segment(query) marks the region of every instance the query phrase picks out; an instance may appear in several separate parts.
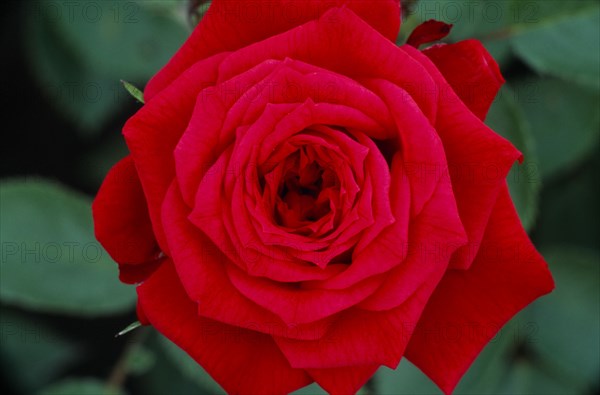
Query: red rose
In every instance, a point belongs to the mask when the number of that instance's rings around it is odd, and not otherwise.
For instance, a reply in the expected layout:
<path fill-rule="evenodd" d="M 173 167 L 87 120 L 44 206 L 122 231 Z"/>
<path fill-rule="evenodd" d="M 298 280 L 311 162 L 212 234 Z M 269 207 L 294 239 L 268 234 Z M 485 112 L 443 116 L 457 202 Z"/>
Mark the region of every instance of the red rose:
<path fill-rule="evenodd" d="M 412 46 L 395 46 L 400 20 L 398 1 L 237 1 L 215 0 L 202 22 L 168 65 L 151 80 L 145 91 L 146 104 L 125 124 L 124 133 L 131 155 L 112 168 L 94 202 L 96 235 L 119 265 L 122 281 L 138 284 L 140 321 L 148 322 L 190 354 L 230 393 L 261 394 L 287 393 L 315 381 L 331 394 L 355 393 L 381 365 L 394 369 L 405 355 L 449 394 L 482 348 L 502 325 L 529 302 L 553 289 L 552 277 L 519 222 L 504 179 L 520 153 L 508 142 L 481 122 L 503 80 L 496 64 L 477 40 L 433 47 L 421 53 Z M 432 24 L 412 38 L 411 45 L 431 40 Z M 448 327 L 454 331 L 451 341 L 443 335 Z"/>

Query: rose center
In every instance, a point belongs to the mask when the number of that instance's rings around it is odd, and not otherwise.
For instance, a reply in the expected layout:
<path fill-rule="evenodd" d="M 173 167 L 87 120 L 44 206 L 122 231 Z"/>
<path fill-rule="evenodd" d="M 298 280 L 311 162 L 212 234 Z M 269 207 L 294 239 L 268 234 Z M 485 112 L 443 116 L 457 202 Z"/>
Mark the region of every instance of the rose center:
<path fill-rule="evenodd" d="M 329 168 L 325 167 L 317 160 L 308 160 L 304 152 L 296 152 L 288 157 L 284 166 L 284 172 L 279 185 L 277 203 L 275 209 L 275 218 L 279 225 L 291 228 L 298 228 L 317 221 L 324 217 L 331 212 L 332 208 L 331 200 L 337 193 L 339 183 L 336 175 Z"/>

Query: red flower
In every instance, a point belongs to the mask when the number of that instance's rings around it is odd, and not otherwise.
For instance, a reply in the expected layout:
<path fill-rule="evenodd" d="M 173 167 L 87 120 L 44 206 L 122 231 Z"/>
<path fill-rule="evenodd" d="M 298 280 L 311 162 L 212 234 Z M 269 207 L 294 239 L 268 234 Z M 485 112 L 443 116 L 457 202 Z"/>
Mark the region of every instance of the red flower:
<path fill-rule="evenodd" d="M 381 365 L 394 369 L 405 355 L 449 393 L 494 332 L 524 306 L 554 288 L 550 273 L 520 224 L 504 180 L 519 151 L 481 122 L 503 81 L 495 62 L 477 40 L 433 47 L 421 52 L 412 46 L 395 46 L 400 21 L 398 1 L 215 1 L 201 23 L 168 65 L 151 80 L 145 91 L 146 104 L 125 124 L 124 133 L 131 155 L 111 170 L 93 203 L 97 237 L 120 265 L 122 281 L 138 284 L 139 315 L 190 354 L 230 393 L 261 394 L 287 393 L 315 381 L 330 393 L 343 394 L 356 392 Z M 414 46 L 441 35 L 432 28 L 448 29 L 431 22 L 411 42 Z M 443 335 L 450 326 L 454 332 L 451 341 Z"/>

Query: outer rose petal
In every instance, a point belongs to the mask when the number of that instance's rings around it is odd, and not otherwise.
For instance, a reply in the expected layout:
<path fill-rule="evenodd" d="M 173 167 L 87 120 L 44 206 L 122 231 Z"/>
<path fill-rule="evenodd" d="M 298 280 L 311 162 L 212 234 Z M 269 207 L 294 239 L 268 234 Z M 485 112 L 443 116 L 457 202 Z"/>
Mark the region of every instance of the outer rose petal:
<path fill-rule="evenodd" d="M 377 369 L 379 365 L 362 366 L 341 368 L 323 369 L 308 369 L 307 371 L 317 383 L 331 395 L 341 395 L 354 394 L 364 385 Z"/>
<path fill-rule="evenodd" d="M 348 308 L 360 302 L 373 293 L 384 279 L 376 276 L 367 279 L 346 289 L 336 290 L 304 288 L 295 284 L 284 284 L 275 282 L 271 280 L 255 277 L 251 277 L 231 264 L 228 268 L 228 274 L 232 283 L 241 293 L 254 302 L 278 315 L 284 322 L 290 326 L 309 323 L 324 319 Z"/>
<path fill-rule="evenodd" d="M 484 120 L 490 107 L 500 88 L 505 82 L 498 65 L 494 59 L 478 40 L 467 40 L 452 44 L 435 45 L 422 51 L 437 67 L 462 101 L 468 106 L 470 110 L 482 120 Z"/>
<path fill-rule="evenodd" d="M 400 11 L 399 0 L 379 0 L 375 3 L 370 0 L 302 0 L 298 1 L 280 0 L 214 0 L 211 6 L 199 25 L 181 48 L 170 61 L 148 84 L 144 93 L 147 101 L 167 86 L 195 62 L 224 51 L 232 51 L 286 31 L 314 19 L 318 18 L 330 8 L 345 5 L 391 41 L 395 41 L 400 25 Z M 338 23 L 333 18 L 329 23 Z"/>
<path fill-rule="evenodd" d="M 146 316 L 140 303 L 139 298 L 136 304 L 136 314 L 138 318 L 138 321 L 143 325 L 150 325 L 150 323 Z"/>
<path fill-rule="evenodd" d="M 443 22 L 432 19 L 424 22 L 415 28 L 407 40 L 407 44 L 417 48 L 421 45 L 427 43 L 440 40 L 445 37 L 450 33 L 452 26 L 451 24 L 447 24 Z"/>
<path fill-rule="evenodd" d="M 141 281 L 154 270 L 157 264 L 155 260 L 159 251 L 153 232 L 143 191 L 135 168 L 132 159 L 128 156 L 120 161 L 111 169 L 103 183 L 93 203 L 92 207 L 96 237 L 115 261 L 119 262 L 121 282 L 132 283 Z"/>
<path fill-rule="evenodd" d="M 432 379 L 447 394 L 451 393 L 455 386 L 479 353 L 495 334 L 490 332 L 490 326 L 498 329 L 519 311 L 535 299 L 551 291 L 554 287 L 552 277 L 543 259 L 535 249 L 521 225 L 505 185 L 502 189 L 492 214 L 479 252 L 471 268 L 465 271 L 449 271 L 435 290 L 412 337 L 405 355 Z M 452 340 L 443 337 L 444 329 L 449 327 L 461 329 L 459 337 L 453 336 Z"/>
<path fill-rule="evenodd" d="M 134 160 L 145 195 L 155 235 L 162 250 L 168 255 L 168 250 L 162 227 L 160 212 L 162 202 L 169 186 L 175 175 L 175 167 L 173 151 L 186 128 L 192 113 L 198 92 L 216 79 L 218 65 L 226 54 L 222 54 L 198 63 L 179 78 L 167 89 L 143 106 L 134 116 L 129 119 L 124 127 L 123 132 L 129 149 Z"/>
<path fill-rule="evenodd" d="M 188 353 L 230 394 L 286 394 L 309 384 L 311 380 L 304 370 L 292 369 L 270 336 L 220 323 L 197 316 L 197 305 L 189 300 L 179 281 L 172 262 L 166 261 L 150 278 L 137 288 L 140 304 L 146 317 L 154 327 Z"/>
<path fill-rule="evenodd" d="M 152 274 L 160 264 L 162 261 L 162 259 L 157 259 L 141 264 L 132 265 L 124 264 L 119 264 L 119 280 L 124 283 L 129 284 L 135 284 L 140 283 Z"/>
<path fill-rule="evenodd" d="M 438 115 L 435 125 L 436 129 L 442 140 L 447 158 L 454 192 L 461 219 L 469 238 L 469 244 L 458 250 L 451 259 L 451 268 L 466 269 L 470 266 L 476 254 L 498 195 L 514 162 L 521 157 L 521 153 L 507 140 L 497 134 L 484 124 L 463 104 L 431 61 L 415 48 L 406 45 L 400 48 L 421 63 L 435 80 L 443 93 L 439 98 Z"/>
<path fill-rule="evenodd" d="M 394 309 L 381 312 L 373 312 L 354 308 L 342 313 L 323 338 L 315 341 L 308 341 L 285 338 L 275 337 L 278 345 L 293 367 L 298 368 L 315 369 L 342 368 L 356 366 L 361 366 L 365 364 L 384 365 L 394 369 L 400 361 L 409 340 L 411 332 L 415 326 L 411 324 L 418 320 L 425 304 L 440 276 L 439 271 L 436 276 L 431 276 L 429 284 L 418 291 L 406 303 Z"/>

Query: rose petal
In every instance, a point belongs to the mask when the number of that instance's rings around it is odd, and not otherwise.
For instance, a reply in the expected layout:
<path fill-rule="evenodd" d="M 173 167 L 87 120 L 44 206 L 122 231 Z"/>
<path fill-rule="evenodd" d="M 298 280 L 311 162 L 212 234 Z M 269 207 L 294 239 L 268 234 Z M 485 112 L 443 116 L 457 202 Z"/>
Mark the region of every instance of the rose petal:
<path fill-rule="evenodd" d="M 322 338 L 315 341 L 307 341 L 275 337 L 276 342 L 293 367 L 298 368 L 336 368 L 369 365 L 384 365 L 394 369 L 398 366 L 418 321 L 427 302 L 443 275 L 443 271 L 438 270 L 427 277 L 420 287 L 401 305 L 393 309 L 377 312 L 363 310 L 359 308 L 350 309 L 340 314 Z"/>
<path fill-rule="evenodd" d="M 447 24 L 443 22 L 431 19 L 424 22 L 417 26 L 412 32 L 407 40 L 407 44 L 416 48 L 423 44 L 441 40 L 449 34 L 453 25 L 451 24 Z"/>
<path fill-rule="evenodd" d="M 398 249 L 403 250 L 407 255 L 405 260 L 386 274 L 386 279 L 379 289 L 371 296 L 359 304 L 360 308 L 371 310 L 380 310 L 391 309 L 399 305 L 412 296 L 415 291 L 430 277 L 441 277 L 448 267 L 449 260 L 453 253 L 468 241 L 456 207 L 448 174 L 440 179 L 433 196 L 417 217 L 412 219 L 409 230 L 410 236 L 407 244 L 397 245 Z"/>
<path fill-rule="evenodd" d="M 345 106 L 326 103 L 315 103 L 309 99 L 292 110 L 280 104 L 269 104 L 262 115 L 245 133 L 237 139 L 231 162 L 237 164 L 246 164 L 248 153 L 252 151 L 254 147 L 274 147 L 291 138 L 297 133 L 318 124 L 355 127 L 370 131 L 374 125 L 361 112 Z M 370 194 L 371 190 L 366 188 L 363 195 L 370 198 L 366 206 L 362 200 L 357 213 L 360 220 L 350 224 L 351 214 L 346 219 L 334 233 L 335 239 L 330 244 L 328 248 L 321 253 L 304 251 L 299 247 L 297 253 L 282 252 L 283 254 L 305 260 L 309 259 L 321 267 L 325 267 L 331 259 L 349 249 L 354 242 L 351 238 L 356 237 L 359 231 L 372 222 Z M 241 226 L 239 222 L 244 219 L 240 212 L 230 215 L 226 214 L 225 226 L 229 228 L 229 235 L 238 237 L 243 245 L 255 245 L 257 240 L 249 225 Z M 238 178 L 232 176 L 233 172 L 228 172 L 227 176 L 233 186 Z M 232 210 L 241 210 L 241 204 L 232 204 Z M 205 210 L 201 206 L 197 204 L 195 211 Z M 275 111 L 279 114 L 274 118 L 269 114 Z M 233 194 L 232 190 L 226 192 L 226 196 Z M 258 236 L 258 240 L 264 240 L 263 236 Z M 206 199 L 206 191 L 201 199 Z M 295 245 L 300 246 L 297 239 Z M 277 249 L 271 249 L 275 254 Z M 265 160 L 269 159 L 265 154 Z"/>
<path fill-rule="evenodd" d="M 381 364 L 394 368 L 398 364 L 412 332 L 429 297 L 444 274 L 448 265 L 448 258 L 455 249 L 467 241 L 460 222 L 456 207 L 452 202 L 452 191 L 446 175 L 427 205 L 413 223 L 411 230 L 415 250 L 389 274 L 384 275 L 386 279 L 374 294 L 358 304 L 359 309 L 348 310 L 338 317 L 325 336 L 317 342 L 277 339 L 277 343 L 293 366 L 305 368 L 343 366 L 349 366 L 374 363 Z M 405 245 L 393 244 L 397 248 L 402 249 Z M 401 165 L 401 161 L 396 159 L 394 165 Z M 365 338 L 364 333 L 372 334 Z M 389 258 L 385 256 L 379 261 Z M 377 310 L 376 312 L 362 309 Z"/>
<path fill-rule="evenodd" d="M 149 101 L 132 117 L 128 121 L 124 127 L 123 133 L 137 169 L 146 198 L 155 236 L 162 250 L 168 255 L 168 249 L 164 237 L 160 215 L 161 205 L 165 194 L 175 174 L 173 152 L 191 117 L 197 95 L 201 88 L 216 78 L 216 68 L 225 54 L 206 59 L 206 60 L 195 65 L 174 82 L 171 86 Z"/>
<path fill-rule="evenodd" d="M 521 157 L 520 152 L 508 141 L 487 127 L 463 104 L 431 61 L 419 51 L 409 45 L 401 48 L 424 65 L 444 93 L 440 98 L 437 119 L 435 127 L 442 140 L 447 158 L 454 192 L 461 219 L 469 238 L 469 244 L 461 248 L 454 255 L 451 262 L 451 268 L 466 269 L 470 266 L 477 251 L 499 192 L 504 184 L 507 175 L 514 162 Z"/>
<path fill-rule="evenodd" d="M 396 39 L 400 25 L 400 9 L 398 0 L 380 0 L 375 4 L 362 0 L 335 0 L 324 2 L 320 0 L 307 0 L 292 2 L 285 0 L 263 1 L 242 1 L 214 0 L 210 8 L 190 37 L 169 62 L 147 85 L 144 94 L 147 101 L 166 87 L 187 69 L 200 60 L 221 52 L 235 50 L 286 31 L 314 19 L 318 18 L 330 8 L 343 5 L 353 11 L 392 42 Z M 338 19 L 331 18 L 327 22 L 336 26 Z"/>
<path fill-rule="evenodd" d="M 199 92 L 197 98 L 194 110 L 186 130 L 179 142 L 174 153 L 176 164 L 177 177 L 186 203 L 192 205 L 200 181 L 226 147 L 230 145 L 235 135 L 234 130 L 241 125 L 241 120 L 247 107 L 234 106 L 237 100 L 247 105 L 256 99 L 251 95 L 260 92 L 256 85 L 261 82 L 280 66 L 283 62 L 268 60 L 220 85 L 207 88 Z M 226 123 L 234 124 L 227 128 Z"/>
<path fill-rule="evenodd" d="M 199 229 L 205 233 L 220 250 L 234 262 L 238 264 L 242 267 L 246 266 L 243 257 L 246 249 L 241 246 L 236 245 L 229 235 L 224 223 L 223 194 L 223 184 L 228 163 L 230 159 L 232 147 L 222 154 L 217 161 L 208 171 L 197 190 L 196 201 L 191 213 L 188 215 L 188 219 Z"/>
<path fill-rule="evenodd" d="M 317 339 L 324 335 L 329 323 L 325 320 L 309 325 L 296 325 L 292 327 L 285 324 L 278 316 L 250 301 L 234 288 L 226 273 L 226 266 L 231 264 L 226 256 L 201 232 L 195 228 L 187 219 L 188 209 L 185 205 L 175 183 L 174 182 L 167 194 L 163 208 L 163 218 L 167 239 L 173 252 L 173 259 L 175 267 L 189 298 L 198 303 L 199 315 L 225 323 L 269 334 L 292 338 Z"/>
<path fill-rule="evenodd" d="M 154 272 L 162 262 L 162 259 L 155 259 L 144 263 L 132 265 L 126 264 L 119 264 L 119 280 L 124 283 L 129 284 L 137 284 L 142 282 Z"/>
<path fill-rule="evenodd" d="M 394 191 L 392 196 L 392 175 L 393 169 L 390 169 L 385 159 L 373 141 L 362 133 L 358 132 L 354 132 L 353 134 L 363 146 L 367 147 L 369 152 L 365 166 L 371 185 L 367 185 L 367 181 L 362 187 L 364 193 L 371 193 L 372 197 L 369 201 L 374 223 L 366 229 L 362 234 L 354 249 L 354 255 L 358 255 L 386 228 L 396 222 L 395 214 L 404 214 L 403 207 L 409 208 L 409 198 L 402 196 L 405 193 L 396 194 L 396 185 L 393 185 Z M 404 220 L 399 221 L 404 224 Z M 392 201 L 394 208 L 392 210 Z"/>
<path fill-rule="evenodd" d="M 422 65 L 391 42 L 383 37 L 348 8 L 334 8 L 326 12 L 320 19 L 295 28 L 281 35 L 273 37 L 234 52 L 223 61 L 219 68 L 219 77 L 227 79 L 249 69 L 267 59 L 281 59 L 290 58 L 311 64 L 355 79 L 364 78 L 386 78 L 408 91 L 428 119 L 435 120 L 436 112 L 438 88 Z M 369 43 L 369 51 L 356 51 L 357 43 Z"/>
<path fill-rule="evenodd" d="M 168 260 L 147 280 L 137 288 L 139 299 L 145 315 L 155 328 L 184 350 L 193 358 L 229 393 L 251 393 L 286 394 L 309 384 L 311 380 L 303 370 L 292 369 L 270 336 L 256 332 L 223 324 L 197 315 L 197 305 L 189 300 L 180 283 L 172 263 Z"/>
<path fill-rule="evenodd" d="M 270 225 L 256 223 L 256 219 L 243 202 L 244 188 L 244 182 L 238 179 L 231 198 L 231 216 L 226 216 L 231 230 L 243 245 L 253 249 L 258 253 L 272 257 L 279 257 L 284 259 L 310 261 L 324 269 L 331 259 L 349 248 L 346 242 L 350 236 L 344 237 L 344 228 L 339 228 L 333 232 L 337 237 L 331 241 L 314 239 L 309 236 L 296 235 L 288 233 L 286 237 L 282 237 L 277 241 L 273 234 L 263 231 Z M 244 180 L 246 184 L 256 183 L 257 178 L 256 174 L 251 174 Z M 248 167 L 250 173 L 256 169 L 256 164 Z M 251 268 L 248 266 L 249 271 L 256 274 L 256 267 Z M 274 220 L 263 216 L 263 220 L 270 221 Z M 277 225 L 272 223 L 271 228 Z M 341 237 L 336 233 L 342 233 Z"/>
<path fill-rule="evenodd" d="M 397 221 L 383 229 L 374 239 L 359 252 L 355 251 L 352 257 L 351 263 L 348 268 L 337 275 L 325 280 L 319 281 L 307 282 L 305 286 L 316 289 L 343 289 L 351 286 L 370 277 L 383 273 L 389 270 L 393 267 L 401 263 L 405 256 L 406 252 L 405 246 L 407 242 L 408 238 L 406 234 L 407 231 L 408 213 L 403 217 L 397 216 L 402 219 Z M 392 181 L 390 201 L 400 201 L 397 194 L 396 189 L 401 183 Z M 392 214 L 396 215 L 401 214 L 402 206 L 409 207 L 405 204 L 400 204 L 396 206 L 400 209 Z"/>
<path fill-rule="evenodd" d="M 236 131 L 243 125 L 252 125 L 263 112 L 267 104 L 288 103 L 300 103 L 308 99 L 316 103 L 340 104 L 335 107 L 346 112 L 344 118 L 350 123 L 359 116 L 367 121 L 358 121 L 356 127 L 361 127 L 366 134 L 377 135 L 389 130 L 393 130 L 394 126 L 384 104 L 376 95 L 352 80 L 301 62 L 287 59 L 283 61 L 265 61 L 217 86 L 206 89 L 199 93 L 194 113 L 187 129 L 180 141 L 175 152 L 177 167 L 177 176 L 187 203 L 191 204 L 200 179 L 222 151 L 234 140 Z M 260 162 L 265 161 L 264 153 L 272 153 L 271 147 L 263 147 Z M 282 140 L 274 139 L 278 145 Z"/>
<path fill-rule="evenodd" d="M 100 188 L 92 206 L 95 233 L 96 237 L 114 260 L 121 264 L 141 264 L 154 260 L 159 252 L 158 246 L 154 236 L 146 202 L 137 172 L 131 157 L 127 156 L 116 164 L 109 172 Z"/>
<path fill-rule="evenodd" d="M 338 395 L 355 394 L 368 380 L 375 372 L 378 368 L 377 364 L 376 365 L 362 366 L 325 369 L 308 369 L 307 371 L 312 378 L 326 391 L 331 395 Z"/>
<path fill-rule="evenodd" d="M 430 183 L 431 178 L 419 178 L 417 173 L 412 173 L 406 170 L 405 159 L 397 153 L 392 162 L 390 197 L 392 205 L 392 213 L 397 222 L 386 228 L 363 249 L 355 251 L 352 264 L 347 270 L 330 279 L 314 284 L 314 286 L 330 289 L 342 289 L 375 274 L 383 273 L 402 263 L 408 251 L 410 210 L 414 210 L 414 204 L 421 204 L 419 210 L 423 211 L 424 204 L 432 198 L 438 188 L 443 187 L 445 200 L 444 216 L 448 216 L 448 229 L 452 229 L 453 239 L 457 242 L 456 237 L 462 234 L 463 230 L 461 223 L 452 207 L 454 203 L 451 187 L 447 181 L 448 173 L 445 167 L 436 167 L 437 185 L 422 187 L 422 183 Z M 420 154 L 425 162 L 429 160 L 444 163 L 444 154 L 434 130 L 427 126 L 426 120 L 422 124 L 418 117 L 414 118 L 415 129 L 406 134 L 406 153 L 410 158 Z M 420 200 L 412 199 L 412 194 L 427 192 Z M 444 177 L 445 173 L 446 182 L 440 182 Z M 431 158 L 425 155 L 436 156 Z"/>
<path fill-rule="evenodd" d="M 143 325 L 149 325 L 150 323 L 147 318 L 140 303 L 139 298 L 138 299 L 136 303 L 136 316 L 138 317 L 138 321 Z"/>
<path fill-rule="evenodd" d="M 494 100 L 500 88 L 505 81 L 495 60 L 478 40 L 467 40 L 452 44 L 435 45 L 422 51 L 436 66 L 458 96 L 477 117 L 484 120 L 490 107 Z"/>
<path fill-rule="evenodd" d="M 372 79 L 363 81 L 366 85 L 379 94 L 386 103 L 395 120 L 397 131 L 396 138 L 400 140 L 404 173 L 398 173 L 398 176 L 407 177 L 410 184 L 410 197 L 411 217 L 417 215 L 429 200 L 437 187 L 440 179 L 448 173 L 447 163 L 442 142 L 435 129 L 424 115 L 414 100 L 405 90 L 390 82 L 382 79 Z"/>
<path fill-rule="evenodd" d="M 513 205 L 506 185 L 504 185 L 496 203 L 478 254 L 471 268 L 465 271 L 449 271 L 440 283 L 428 304 L 407 349 L 406 356 L 432 379 L 446 394 L 450 393 L 484 346 L 489 342 L 504 323 L 533 300 L 551 291 L 554 287 L 552 277 L 543 259 L 535 249 L 522 227 Z M 445 337 L 449 332 L 452 339 Z"/>
<path fill-rule="evenodd" d="M 321 124 L 363 127 L 367 130 L 376 127 L 369 118 L 358 111 L 344 106 L 326 103 L 315 103 L 308 100 L 301 104 L 268 104 L 259 118 L 237 138 L 230 159 L 220 158 L 199 185 L 195 204 L 190 220 L 206 233 L 222 250 L 235 252 L 248 251 L 248 245 L 256 245 L 257 239 L 249 225 L 239 226 L 240 215 L 234 216 L 230 209 L 222 210 L 222 200 L 231 201 L 236 183 L 240 180 L 240 167 L 247 166 L 250 154 L 254 148 L 281 142 L 312 125 Z M 229 255 L 231 259 L 243 268 L 247 267 L 245 258 Z M 270 259 L 274 254 L 268 254 Z"/>
<path fill-rule="evenodd" d="M 233 265 L 228 265 L 227 271 L 233 285 L 245 296 L 260 306 L 276 314 L 289 326 L 314 322 L 329 317 L 354 305 L 363 300 L 374 292 L 384 279 L 380 277 L 373 277 L 346 289 L 341 290 L 311 289 L 303 288 L 301 283 L 293 284 L 279 283 L 266 279 L 249 276 Z"/>

